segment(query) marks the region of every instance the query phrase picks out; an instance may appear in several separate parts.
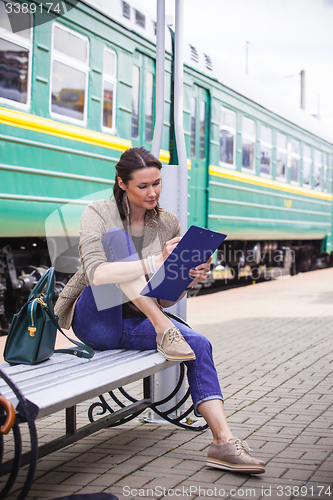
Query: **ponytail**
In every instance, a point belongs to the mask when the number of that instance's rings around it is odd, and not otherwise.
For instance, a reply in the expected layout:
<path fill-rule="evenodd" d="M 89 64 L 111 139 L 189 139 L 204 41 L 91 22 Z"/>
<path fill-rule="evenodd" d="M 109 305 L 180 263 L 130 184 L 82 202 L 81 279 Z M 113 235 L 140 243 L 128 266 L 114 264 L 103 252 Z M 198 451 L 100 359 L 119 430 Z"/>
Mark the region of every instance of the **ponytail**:
<path fill-rule="evenodd" d="M 123 206 L 123 199 L 125 191 L 120 188 L 118 181 L 118 173 L 116 173 L 115 179 L 115 183 L 113 189 L 113 193 L 121 219 L 124 220 L 126 219 L 126 215 Z"/>

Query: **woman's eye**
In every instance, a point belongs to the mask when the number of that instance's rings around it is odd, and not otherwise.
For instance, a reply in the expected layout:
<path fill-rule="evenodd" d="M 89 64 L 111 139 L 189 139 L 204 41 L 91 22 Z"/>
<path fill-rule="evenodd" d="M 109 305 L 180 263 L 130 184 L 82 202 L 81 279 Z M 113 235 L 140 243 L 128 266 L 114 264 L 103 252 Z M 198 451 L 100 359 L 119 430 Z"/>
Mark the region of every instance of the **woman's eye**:
<path fill-rule="evenodd" d="M 147 187 L 145 186 L 139 186 L 139 189 L 145 189 Z"/>
<path fill-rule="evenodd" d="M 156 186 L 160 184 L 160 180 L 157 181 L 152 185 Z"/>

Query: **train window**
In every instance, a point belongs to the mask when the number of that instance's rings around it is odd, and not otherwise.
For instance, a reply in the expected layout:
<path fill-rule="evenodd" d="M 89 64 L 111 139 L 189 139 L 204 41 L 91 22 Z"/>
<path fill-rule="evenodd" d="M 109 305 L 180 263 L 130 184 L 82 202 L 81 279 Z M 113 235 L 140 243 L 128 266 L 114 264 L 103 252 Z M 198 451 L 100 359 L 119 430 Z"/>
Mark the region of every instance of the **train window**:
<path fill-rule="evenodd" d="M 84 63 L 87 63 L 88 53 L 88 45 L 87 40 L 80 37 L 75 33 L 65 30 L 61 26 L 54 25 L 53 40 L 53 48 L 57 51 L 68 56 L 78 60 Z"/>
<path fill-rule="evenodd" d="M 26 29 L 13 34 L 7 13 L 10 8 L 14 7 L 14 3 L 0 1 L 0 101 L 13 105 L 26 108 L 30 105 L 31 70 L 32 44 L 32 23 L 33 19 L 31 13 L 20 14 L 20 22 Z"/>
<path fill-rule="evenodd" d="M 321 190 L 322 182 L 322 154 L 320 151 L 316 150 L 314 152 L 314 189 L 319 190 Z"/>
<path fill-rule="evenodd" d="M 236 114 L 235 112 L 221 106 L 220 113 L 220 163 L 229 165 L 235 165 L 235 161 L 236 125 Z"/>
<path fill-rule="evenodd" d="M 243 117 L 242 128 L 242 167 L 245 169 L 255 171 L 255 153 L 256 131 L 256 125 L 255 121 L 245 117 Z"/>
<path fill-rule="evenodd" d="M 261 139 L 260 144 L 261 148 L 260 155 L 260 170 L 261 174 L 267 175 L 271 176 L 272 164 L 272 129 L 262 125 L 261 128 Z"/>
<path fill-rule="evenodd" d="M 115 101 L 116 83 L 116 55 L 112 50 L 104 49 L 103 74 L 103 127 L 110 129 L 115 129 L 115 109 L 114 105 Z"/>
<path fill-rule="evenodd" d="M 295 183 L 299 184 L 300 180 L 299 178 L 300 168 L 300 144 L 298 141 L 292 140 L 291 146 L 291 181 Z"/>
<path fill-rule="evenodd" d="M 194 158 L 195 156 L 195 152 L 196 132 L 196 98 L 192 96 L 191 99 L 191 103 L 190 107 L 191 115 L 190 119 L 191 121 L 191 131 L 190 150 L 190 156 Z"/>
<path fill-rule="evenodd" d="M 152 141 L 153 133 L 153 116 L 154 94 L 154 75 L 150 72 L 146 72 L 146 102 L 145 123 L 145 127 L 146 141 L 148 142 Z"/>
<path fill-rule="evenodd" d="M 205 147 L 206 141 L 205 139 L 206 135 L 206 105 L 205 101 L 201 100 L 200 103 L 200 146 L 199 151 L 200 159 L 204 159 L 206 155 Z"/>
<path fill-rule="evenodd" d="M 52 56 L 51 71 L 51 113 L 77 121 L 81 122 L 86 120 L 87 102 L 87 92 L 89 68 L 88 63 L 88 52 L 89 50 L 88 39 L 64 27 L 53 23 L 53 30 Z"/>
<path fill-rule="evenodd" d="M 311 165 L 312 161 L 311 156 L 311 149 L 308 145 L 303 145 L 303 186 L 306 187 L 310 187 L 311 181 Z"/>
<path fill-rule="evenodd" d="M 277 140 L 276 163 L 276 177 L 280 180 L 286 180 L 286 176 L 287 154 L 287 137 L 281 133 L 277 133 Z"/>
<path fill-rule="evenodd" d="M 138 138 L 139 134 L 139 105 L 140 83 L 140 71 L 139 66 L 133 65 L 132 72 L 132 130 L 131 134 L 132 138 Z"/>

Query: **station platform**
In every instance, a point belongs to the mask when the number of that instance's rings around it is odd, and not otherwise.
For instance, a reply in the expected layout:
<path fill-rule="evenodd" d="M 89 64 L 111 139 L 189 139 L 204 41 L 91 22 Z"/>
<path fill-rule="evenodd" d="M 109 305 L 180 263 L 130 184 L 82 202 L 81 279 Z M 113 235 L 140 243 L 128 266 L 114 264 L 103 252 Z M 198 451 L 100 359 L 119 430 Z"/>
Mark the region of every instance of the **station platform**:
<path fill-rule="evenodd" d="M 183 499 L 209 498 L 242 499 L 333 499 L 333 269 L 316 271 L 188 299 L 188 322 L 209 338 L 213 345 L 214 356 L 225 400 L 225 407 L 230 426 L 235 436 L 246 440 L 253 450 L 253 455 L 267 462 L 266 473 L 258 476 L 231 473 L 206 467 L 205 458 L 211 439 L 211 431 L 197 433 L 179 429 L 170 424 L 154 424 L 136 420 L 117 428 L 103 430 L 39 461 L 36 476 L 28 497 L 32 500 L 49 499 L 76 493 L 106 492 L 115 494 L 121 500 L 139 498 L 155 499 L 177 497 Z M 38 422 L 40 439 L 47 434 L 56 436 L 58 430 L 63 428 L 64 414 L 60 413 Z M 82 418 L 86 417 L 86 408 L 82 408 Z M 16 497 L 14 493 L 7 499 L 12 500 Z"/>

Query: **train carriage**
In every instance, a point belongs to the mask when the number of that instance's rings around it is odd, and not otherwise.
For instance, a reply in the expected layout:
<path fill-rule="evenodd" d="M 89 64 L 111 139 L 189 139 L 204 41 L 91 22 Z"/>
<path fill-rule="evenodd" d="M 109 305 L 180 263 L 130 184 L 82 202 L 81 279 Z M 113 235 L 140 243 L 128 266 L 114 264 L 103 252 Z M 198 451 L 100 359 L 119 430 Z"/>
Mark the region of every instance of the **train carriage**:
<path fill-rule="evenodd" d="M 246 265 L 282 266 L 293 273 L 327 265 L 333 248 L 332 227 L 332 138 L 314 117 L 309 116 L 302 110 L 291 110 L 265 93 L 247 78 L 240 75 L 236 77 L 223 66 L 223 71 L 214 69 L 214 61 L 206 54 L 202 54 L 192 45 L 188 45 L 185 73 L 185 118 L 188 155 L 191 161 L 189 173 L 189 222 L 228 234 L 228 238 L 221 249 L 221 256 L 224 263 L 240 271 Z"/>
<path fill-rule="evenodd" d="M 47 247 L 45 223 L 55 214 L 64 230 L 63 208 L 67 203 L 75 214 L 73 227 L 65 223 L 66 234 L 48 231 L 48 241 L 64 249 L 63 259 L 58 260 L 58 293 L 65 282 L 67 272 L 74 272 L 78 265 L 76 248 L 77 218 L 88 202 L 96 197 L 109 195 L 113 186 L 114 166 L 121 153 L 131 145 L 151 148 L 154 122 L 155 70 L 156 51 L 155 22 L 142 6 L 123 0 L 108 2 L 101 0 L 72 1 L 61 2 L 68 7 L 65 16 L 59 17 L 52 6 L 46 14 L 48 22 L 32 29 L 34 16 L 32 7 L 25 13 L 29 29 L 13 34 L 6 10 L 19 2 L 0 0 L 0 205 L 1 217 L 0 240 L 0 312 L 3 328 L 50 261 L 49 253 L 60 254 L 54 247 Z M 189 223 L 228 233 L 227 247 L 220 249 L 219 260 L 233 268 L 273 263 L 295 271 L 328 264 L 332 249 L 332 139 L 306 118 L 304 112 L 291 114 L 246 85 L 241 88 L 239 80 L 231 80 L 229 74 L 220 74 L 209 56 L 202 54 L 192 45 L 188 45 L 184 71 L 184 122 L 188 161 L 189 187 Z M 171 36 L 167 29 L 165 117 L 160 158 L 165 165 L 175 161 L 172 115 L 173 98 L 171 90 L 173 57 Z M 23 2 L 30 7 L 34 2 Z"/>

